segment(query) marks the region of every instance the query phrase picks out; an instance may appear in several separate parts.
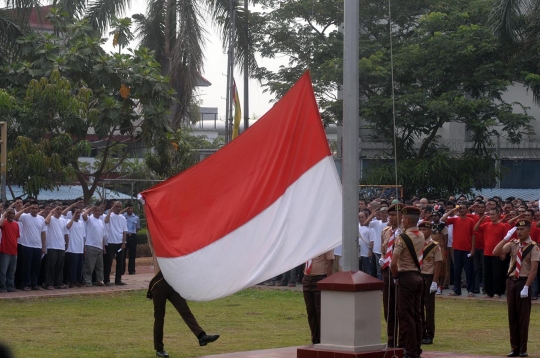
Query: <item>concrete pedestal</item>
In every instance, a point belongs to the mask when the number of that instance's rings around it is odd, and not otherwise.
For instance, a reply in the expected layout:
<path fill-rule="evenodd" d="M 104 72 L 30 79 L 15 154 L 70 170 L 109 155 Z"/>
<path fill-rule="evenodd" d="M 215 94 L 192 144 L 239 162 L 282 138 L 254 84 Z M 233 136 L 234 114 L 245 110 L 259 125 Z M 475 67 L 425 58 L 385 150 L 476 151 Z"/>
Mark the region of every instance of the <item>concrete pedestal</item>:
<path fill-rule="evenodd" d="M 360 271 L 356 272 L 347 271 L 337 273 L 319 282 L 317 287 L 321 290 L 321 343 L 315 345 L 311 348 L 300 348 L 297 352 L 297 358 L 350 358 L 355 357 L 371 358 L 396 357 L 403 358 L 403 349 L 394 349 L 384 350 L 385 345 L 380 343 L 381 325 L 381 291 L 385 283 Z"/>

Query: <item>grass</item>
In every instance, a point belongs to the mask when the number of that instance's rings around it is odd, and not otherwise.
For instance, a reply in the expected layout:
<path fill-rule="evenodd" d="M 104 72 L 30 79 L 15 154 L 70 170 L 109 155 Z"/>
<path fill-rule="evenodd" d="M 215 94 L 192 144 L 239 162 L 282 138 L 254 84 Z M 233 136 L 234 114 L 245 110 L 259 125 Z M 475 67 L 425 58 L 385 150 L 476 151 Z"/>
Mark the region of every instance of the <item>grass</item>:
<path fill-rule="evenodd" d="M 146 298 L 144 290 L 100 295 L 10 300 L 0 301 L 0 338 L 14 350 L 17 357 L 154 357 L 152 334 L 153 316 L 152 302 Z M 200 325 L 210 333 L 218 333 L 222 335 L 219 341 L 204 347 L 199 347 L 196 339 L 169 303 L 167 310 L 164 343 L 170 354 L 175 357 L 188 357 L 309 344 L 309 331 L 301 292 L 269 290 L 246 290 L 229 297 L 211 302 L 190 302 L 190 306 Z M 435 345 L 424 347 L 427 352 L 431 350 L 482 355 L 503 355 L 509 351 L 509 342 L 505 301 L 437 299 Z M 533 305 L 529 339 L 530 357 L 540 357 L 540 337 L 536 334 L 540 329 L 540 312 L 537 305 Z"/>

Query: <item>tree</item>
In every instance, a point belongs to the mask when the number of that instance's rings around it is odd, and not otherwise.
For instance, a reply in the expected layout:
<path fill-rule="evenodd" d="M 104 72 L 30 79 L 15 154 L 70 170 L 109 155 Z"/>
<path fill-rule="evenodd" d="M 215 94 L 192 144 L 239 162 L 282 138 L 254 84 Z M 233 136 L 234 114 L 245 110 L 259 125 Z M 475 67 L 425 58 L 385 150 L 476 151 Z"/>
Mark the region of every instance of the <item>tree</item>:
<path fill-rule="evenodd" d="M 230 39 L 228 30 L 232 20 L 230 9 L 230 1 L 234 1 L 237 11 L 235 19 L 235 25 L 238 30 L 235 34 L 235 62 L 240 69 L 249 73 L 254 73 L 257 67 L 253 49 L 249 35 L 246 30 L 248 21 L 252 21 L 252 14 L 246 12 L 238 5 L 237 0 L 153 0 L 148 3 L 146 14 L 139 14 L 133 15 L 136 25 L 136 32 L 141 45 L 154 51 L 156 58 L 162 65 L 162 74 L 170 76 L 172 85 L 177 93 L 177 103 L 174 108 L 173 119 L 173 125 L 176 129 L 182 124 L 188 123 L 190 119 L 190 109 L 193 102 L 194 90 L 202 70 L 204 59 L 203 53 L 205 38 L 205 34 L 203 14 L 209 14 L 213 25 L 217 27 L 223 40 L 223 48 L 227 49 Z M 244 60 L 248 57 L 248 68 L 243 68 Z"/>
<path fill-rule="evenodd" d="M 531 0 L 496 0 L 489 17 L 489 23 L 494 34 L 500 41 L 506 51 L 508 61 L 512 63 L 516 69 L 515 74 L 515 80 L 525 84 L 532 92 L 535 97 L 536 102 L 540 102 L 540 44 L 538 40 L 540 33 L 540 2 Z"/>
<path fill-rule="evenodd" d="M 130 155 L 128 145 L 140 142 L 149 147 L 160 148 L 160 143 L 167 140 L 169 109 L 173 94 L 166 77 L 160 76 L 160 67 L 149 50 L 142 48 L 126 54 L 106 54 L 100 47 L 104 40 L 95 36 L 95 32 L 86 20 L 74 22 L 57 11 L 52 11 L 49 18 L 60 32 L 59 36 L 51 34 L 31 34 L 17 41 L 21 47 L 21 62 L 9 64 L 0 68 L 0 85 L 18 101 L 19 112 L 10 118 L 8 126 L 16 136 L 26 136 L 29 140 L 20 142 L 28 146 L 32 143 L 49 148 L 58 156 L 58 161 L 72 173 L 82 185 L 85 201 L 89 200 L 102 178 L 112 174 Z M 41 182 L 31 187 L 19 175 L 7 179 L 25 186 L 29 192 L 48 187 Z M 96 151 L 95 161 L 90 165 L 79 161 L 79 157 L 89 154 L 90 150 Z M 61 184 L 66 176 L 58 176 L 53 185 Z M 52 145 L 61 138 L 64 142 L 59 146 Z M 21 173 L 31 169 L 20 169 Z M 23 167 L 24 161 L 17 164 Z"/>
<path fill-rule="evenodd" d="M 415 1 L 409 0 L 392 4 L 392 32 L 393 54 L 391 59 L 387 3 L 362 0 L 360 16 L 360 114 L 363 122 L 371 131 L 371 139 L 387 144 L 388 150 L 380 154 L 379 159 L 394 157 L 394 134 L 398 161 L 408 163 L 408 159 L 414 160 L 427 178 L 436 177 L 434 162 L 440 162 L 442 158 L 459 168 L 474 168 L 474 158 L 481 158 L 490 164 L 495 157 L 492 140 L 495 135 L 506 136 L 510 142 L 516 143 L 532 131 L 530 124 L 531 118 L 519 103 L 506 103 L 502 96 L 514 78 L 515 68 L 506 59 L 506 53 L 485 22 L 492 2 L 485 0 Z M 302 71 L 309 66 L 325 124 L 341 122 L 341 102 L 332 98 L 342 82 L 342 38 L 335 27 L 342 22 L 342 15 L 335 8 L 341 1 L 329 0 L 316 2 L 299 0 L 278 6 L 274 0 L 264 0 L 265 5 L 273 6 L 260 24 L 256 47 L 267 49 L 261 53 L 267 57 L 285 54 L 290 55 L 290 66 L 273 73 L 267 71 L 262 73 L 266 88 L 279 96 L 296 81 Z M 444 124 L 451 123 L 464 123 L 471 136 L 473 147 L 461 153 L 450 152 L 437 134 Z M 463 185 L 489 185 L 498 173 L 492 167 L 490 180 L 474 178 Z M 405 171 L 405 167 L 399 166 L 399 183 L 410 185 Z M 451 185 L 447 180 L 443 186 L 447 188 Z M 395 133 L 393 128 L 394 115 L 396 123 Z M 280 26 L 279 19 L 286 19 Z M 392 81 L 392 59 L 394 83 Z"/>

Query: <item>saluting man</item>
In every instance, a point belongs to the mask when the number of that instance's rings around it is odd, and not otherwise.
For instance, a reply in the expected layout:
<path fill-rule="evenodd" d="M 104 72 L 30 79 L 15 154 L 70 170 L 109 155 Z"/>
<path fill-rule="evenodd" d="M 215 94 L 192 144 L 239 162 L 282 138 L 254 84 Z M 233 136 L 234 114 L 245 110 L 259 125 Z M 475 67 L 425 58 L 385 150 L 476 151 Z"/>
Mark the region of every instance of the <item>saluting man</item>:
<path fill-rule="evenodd" d="M 419 220 L 420 213 L 420 209 L 413 207 L 405 207 L 401 210 L 402 218 L 402 227 L 404 231 L 396 240 L 390 267 L 394 281 L 397 287 L 399 330 L 399 345 L 404 348 L 404 358 L 417 358 L 421 353 L 422 328 L 421 307 L 421 301 L 424 283 L 420 271 L 421 262 L 419 262 L 423 249 L 425 240 L 423 235 L 418 229 L 417 224 Z"/>
<path fill-rule="evenodd" d="M 421 303 L 422 325 L 423 338 L 421 344 L 433 344 L 435 329 L 435 293 L 438 287 L 437 282 L 443 258 L 441 249 L 438 242 L 433 240 L 432 236 L 432 223 L 428 221 L 424 221 L 419 224 L 419 230 L 423 233 L 425 240 L 422 258 L 422 262 L 421 273 L 424 279 L 424 290 Z"/>
<path fill-rule="evenodd" d="M 392 348 L 397 346 L 397 323 L 395 299 L 396 292 L 394 283 L 391 276 L 390 268 L 395 240 L 401 233 L 399 226 L 400 219 L 399 215 L 402 205 L 400 204 L 394 204 L 388 208 L 388 226 L 382 230 L 381 237 L 382 243 L 381 248 L 381 252 L 385 253 L 385 257 L 380 259 L 380 264 L 384 283 L 383 292 L 383 300 L 384 316 L 387 323 L 387 346 Z"/>
<path fill-rule="evenodd" d="M 540 259 L 540 250 L 536 244 L 531 239 L 530 234 L 531 222 L 528 220 L 521 220 L 517 222 L 516 226 L 507 233 L 503 240 L 499 242 L 493 251 L 493 255 L 498 256 L 509 253 L 511 254 L 510 266 L 506 283 L 506 287 L 508 314 L 510 333 L 511 352 L 507 354 L 507 357 L 528 357 L 527 346 L 531 306 L 531 293 L 529 289 L 536 276 Z M 509 241 L 515 231 L 519 239 Z"/>

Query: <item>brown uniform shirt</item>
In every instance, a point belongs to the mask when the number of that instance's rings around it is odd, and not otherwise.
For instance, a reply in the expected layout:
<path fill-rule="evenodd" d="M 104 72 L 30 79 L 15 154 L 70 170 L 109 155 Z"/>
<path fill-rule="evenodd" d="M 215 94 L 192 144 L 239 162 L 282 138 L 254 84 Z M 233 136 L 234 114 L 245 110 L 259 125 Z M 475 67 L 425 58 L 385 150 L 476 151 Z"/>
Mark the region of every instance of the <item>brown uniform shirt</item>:
<path fill-rule="evenodd" d="M 308 275 L 306 271 L 307 267 L 307 264 L 304 270 L 304 274 L 310 276 L 316 276 L 323 275 L 327 274 L 327 261 L 335 259 L 334 258 L 334 252 L 335 251 L 331 250 L 327 252 L 316 257 L 312 259 L 312 268 L 310 273 Z"/>
<path fill-rule="evenodd" d="M 521 268 L 519 273 L 519 277 L 528 277 L 530 271 L 532 266 L 531 261 L 540 261 L 540 248 L 537 246 L 530 251 L 525 258 L 522 258 Z M 511 260 L 508 274 L 511 278 L 514 274 L 515 269 L 511 270 L 514 266 L 516 260 L 516 256 L 519 249 L 519 240 L 512 240 L 505 244 L 503 248 L 503 252 L 507 252 L 508 249 L 510 249 L 511 256 Z M 524 251 L 527 247 L 533 243 L 530 237 L 524 242 L 528 245 L 523 248 Z"/>
<path fill-rule="evenodd" d="M 381 252 L 383 256 L 386 254 L 388 242 L 390 238 L 394 233 L 395 230 L 390 226 L 386 226 L 381 233 L 381 238 L 382 242 L 381 247 Z M 397 227 L 394 240 L 398 237 L 401 232 L 402 231 L 398 228 Z M 395 241 L 394 242 L 395 245 Z"/>
<path fill-rule="evenodd" d="M 428 248 L 432 244 L 436 244 L 436 247 L 431 250 L 428 255 L 423 257 L 423 262 L 421 270 L 421 274 L 430 274 L 430 275 L 434 274 L 435 267 L 435 263 L 443 261 L 441 249 L 437 241 L 435 241 L 430 237 L 425 243 L 424 250 Z"/>
<path fill-rule="evenodd" d="M 394 253 L 399 253 L 400 255 L 398 266 L 398 272 L 413 271 L 419 271 L 412 256 L 407 246 L 400 236 L 398 237 L 394 245 Z M 413 227 L 406 230 L 405 233 L 409 236 L 412 241 L 417 257 L 421 254 L 423 249 L 425 240 L 423 234 L 419 231 L 417 227 Z"/>

